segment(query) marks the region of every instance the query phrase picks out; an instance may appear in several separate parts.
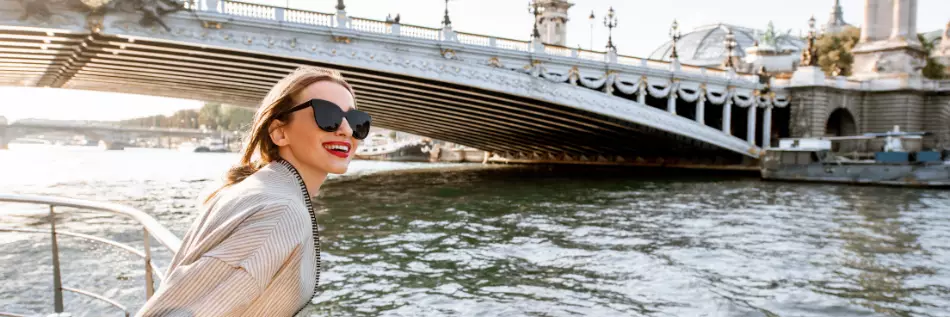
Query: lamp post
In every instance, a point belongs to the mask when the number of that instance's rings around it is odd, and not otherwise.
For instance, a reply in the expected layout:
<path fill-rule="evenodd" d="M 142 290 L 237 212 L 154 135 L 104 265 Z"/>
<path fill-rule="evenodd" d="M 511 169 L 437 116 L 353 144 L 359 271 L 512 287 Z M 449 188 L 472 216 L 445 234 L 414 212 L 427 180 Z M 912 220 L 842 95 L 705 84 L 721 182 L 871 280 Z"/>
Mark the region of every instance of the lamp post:
<path fill-rule="evenodd" d="M 610 7 L 607 14 L 604 18 L 604 23 L 605 27 L 608 27 L 608 42 L 606 48 L 610 51 L 616 52 L 616 48 L 612 42 L 612 29 L 616 27 L 618 23 L 617 16 L 616 18 L 614 8 Z"/>
<path fill-rule="evenodd" d="M 672 39 L 672 48 L 671 59 L 678 59 L 678 54 L 676 49 L 676 45 L 681 36 L 680 32 L 678 28 L 678 22 L 674 19 L 670 29 L 669 34 Z"/>
<path fill-rule="evenodd" d="M 592 10 L 589 17 L 590 27 L 590 42 L 589 49 L 593 50 L 593 32 L 595 21 L 595 15 L 593 10 Z"/>
<path fill-rule="evenodd" d="M 540 39 L 540 33 L 538 27 L 538 23 L 539 17 L 544 10 L 544 8 L 538 5 L 537 1 L 533 0 L 528 3 L 528 12 L 534 16 L 533 28 L 532 39 Z"/>
<path fill-rule="evenodd" d="M 735 55 L 734 56 L 734 51 L 737 45 L 734 34 L 732 29 L 730 28 L 727 32 L 725 39 L 725 44 L 727 51 L 728 49 L 727 60 L 724 66 L 727 68 L 736 68 L 733 60 Z"/>
<path fill-rule="evenodd" d="M 813 15 L 808 21 L 809 29 L 807 40 L 807 45 L 802 55 L 800 62 L 800 66 L 817 66 L 818 62 L 817 50 L 815 46 L 816 33 L 815 26 L 815 19 Z"/>
<path fill-rule="evenodd" d="M 442 22 L 443 26 L 448 27 L 452 26 L 451 25 L 451 22 L 449 16 L 448 5 L 448 1 L 450 0 L 445 0 L 445 10 L 444 19 Z M 341 1 L 343 0 L 339 0 Z"/>
<path fill-rule="evenodd" d="M 342 11 L 345 10 L 344 0 L 338 0 L 337 2 L 336 8 L 338 11 Z"/>

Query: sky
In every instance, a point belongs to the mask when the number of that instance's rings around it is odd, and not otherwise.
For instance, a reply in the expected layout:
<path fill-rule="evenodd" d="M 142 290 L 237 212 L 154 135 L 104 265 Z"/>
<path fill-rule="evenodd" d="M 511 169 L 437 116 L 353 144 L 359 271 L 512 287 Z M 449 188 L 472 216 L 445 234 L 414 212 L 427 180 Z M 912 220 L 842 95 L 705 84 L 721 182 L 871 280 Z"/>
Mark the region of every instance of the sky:
<path fill-rule="evenodd" d="M 645 57 L 668 40 L 668 33 L 671 22 L 676 18 L 683 34 L 699 26 L 721 22 L 754 28 L 764 29 L 771 20 L 779 31 L 791 29 L 794 35 L 806 27 L 808 18 L 814 15 L 819 24 L 824 24 L 832 9 L 834 0 L 571 0 L 575 4 L 569 11 L 567 46 L 603 50 L 607 40 L 607 29 L 603 24 L 603 17 L 609 8 L 613 7 L 619 23 L 613 31 L 613 40 L 620 54 Z M 204 103 L 197 101 L 106 93 L 34 88 L 0 87 L 0 115 L 12 121 L 22 118 L 112 120 L 158 114 L 170 114 L 177 110 L 199 107 Z M 456 31 L 528 40 L 532 29 L 532 16 L 527 12 L 528 0 L 449 0 L 450 18 Z M 402 23 L 433 27 L 440 27 L 445 7 L 443 0 L 345 0 L 347 15 L 382 20 L 389 14 L 401 14 Z M 950 18 L 950 0 L 918 0 L 917 29 L 920 33 L 943 29 Z M 335 12 L 336 0 L 243 0 L 249 2 L 297 8 L 328 13 Z M 845 21 L 858 27 L 863 21 L 864 0 L 841 0 Z M 596 18 L 592 27 L 589 18 L 592 10 Z"/>

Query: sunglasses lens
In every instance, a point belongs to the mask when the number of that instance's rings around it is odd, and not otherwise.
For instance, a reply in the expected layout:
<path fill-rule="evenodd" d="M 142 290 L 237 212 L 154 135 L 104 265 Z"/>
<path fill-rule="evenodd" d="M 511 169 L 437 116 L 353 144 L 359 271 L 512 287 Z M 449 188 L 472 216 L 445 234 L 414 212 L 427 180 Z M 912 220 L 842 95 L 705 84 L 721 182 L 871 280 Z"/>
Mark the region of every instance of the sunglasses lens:
<path fill-rule="evenodd" d="M 329 132 L 334 132 L 340 127 L 344 114 L 340 108 L 334 104 L 327 101 L 319 100 L 314 100 L 312 106 L 315 120 L 320 129 Z"/>
<path fill-rule="evenodd" d="M 350 110 L 346 115 L 347 120 L 353 131 L 353 137 L 360 140 L 365 139 L 368 135 L 370 130 L 371 124 L 371 116 L 364 112 L 356 110 Z"/>

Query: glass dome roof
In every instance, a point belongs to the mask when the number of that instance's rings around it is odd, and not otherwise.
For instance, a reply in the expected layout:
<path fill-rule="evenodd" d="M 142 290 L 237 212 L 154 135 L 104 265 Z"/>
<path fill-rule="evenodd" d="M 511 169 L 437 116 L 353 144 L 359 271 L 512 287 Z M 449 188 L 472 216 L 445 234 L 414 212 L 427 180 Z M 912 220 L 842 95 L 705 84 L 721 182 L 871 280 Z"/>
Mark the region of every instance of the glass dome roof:
<path fill-rule="evenodd" d="M 756 41 L 762 39 L 765 32 L 733 25 L 721 23 L 717 24 L 698 27 L 691 32 L 683 35 L 677 42 L 677 52 L 681 63 L 695 65 L 706 66 L 721 65 L 729 55 L 724 42 L 729 29 L 733 31 L 737 45 L 734 54 L 740 58 L 745 56 L 745 49 L 753 46 Z M 804 46 L 804 42 L 796 37 L 779 34 L 776 38 L 775 45 L 777 50 L 785 50 L 800 51 Z M 670 61 L 672 41 L 668 41 L 655 50 L 649 55 L 650 59 Z"/>

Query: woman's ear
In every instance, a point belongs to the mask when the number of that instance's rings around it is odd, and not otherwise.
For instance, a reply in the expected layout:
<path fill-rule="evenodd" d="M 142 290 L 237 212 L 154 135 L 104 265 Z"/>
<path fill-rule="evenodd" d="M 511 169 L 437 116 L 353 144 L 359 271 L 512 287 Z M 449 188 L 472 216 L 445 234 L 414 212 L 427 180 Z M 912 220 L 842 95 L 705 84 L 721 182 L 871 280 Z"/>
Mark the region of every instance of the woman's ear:
<path fill-rule="evenodd" d="M 285 124 L 279 120 L 274 119 L 271 123 L 269 129 L 270 132 L 269 135 L 273 143 L 278 146 L 285 146 L 289 144 L 288 134 L 284 130 Z"/>

